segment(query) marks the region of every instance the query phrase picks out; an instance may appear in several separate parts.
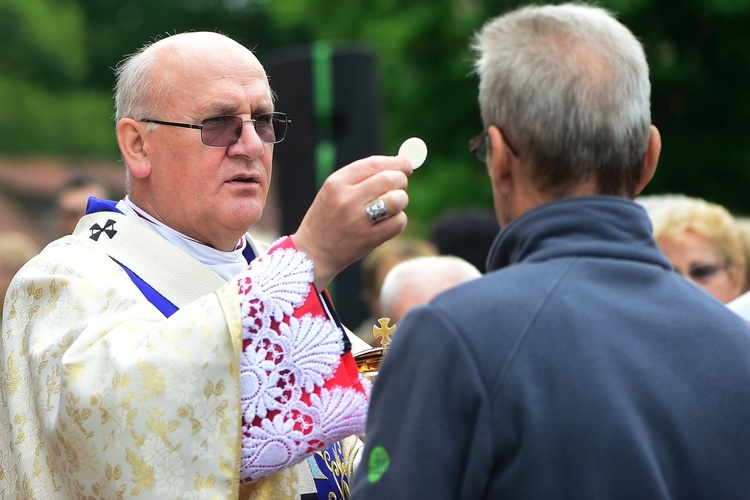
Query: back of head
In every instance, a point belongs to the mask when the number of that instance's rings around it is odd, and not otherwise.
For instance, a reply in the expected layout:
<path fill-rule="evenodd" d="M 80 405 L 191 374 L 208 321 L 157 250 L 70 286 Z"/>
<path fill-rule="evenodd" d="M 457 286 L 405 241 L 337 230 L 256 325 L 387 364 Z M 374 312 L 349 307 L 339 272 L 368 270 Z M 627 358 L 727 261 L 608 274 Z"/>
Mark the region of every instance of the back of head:
<path fill-rule="evenodd" d="M 362 274 L 362 289 L 365 301 L 372 315 L 380 317 L 380 304 L 379 300 L 380 292 L 385 276 L 396 264 L 416 257 L 438 255 L 438 251 L 432 243 L 419 239 L 402 236 L 397 236 L 376 248 L 362 260 L 361 270 Z"/>
<path fill-rule="evenodd" d="M 604 9 L 577 4 L 523 7 L 489 21 L 476 36 L 473 48 L 479 52 L 475 67 L 480 78 L 479 101 L 485 126 L 498 125 L 530 167 L 540 190 L 560 198 L 579 183 L 596 180 L 601 195 L 633 196 L 642 169 L 650 132 L 650 86 L 647 63 L 642 46 L 629 30 Z"/>
<path fill-rule="evenodd" d="M 440 293 L 448 289 L 481 276 L 481 272 L 473 265 L 460 257 L 443 255 L 418 257 L 404 261 L 394 266 L 385 277 L 380 293 L 380 298 L 383 316 L 391 318 L 396 324 L 410 308 L 425 304 Z"/>

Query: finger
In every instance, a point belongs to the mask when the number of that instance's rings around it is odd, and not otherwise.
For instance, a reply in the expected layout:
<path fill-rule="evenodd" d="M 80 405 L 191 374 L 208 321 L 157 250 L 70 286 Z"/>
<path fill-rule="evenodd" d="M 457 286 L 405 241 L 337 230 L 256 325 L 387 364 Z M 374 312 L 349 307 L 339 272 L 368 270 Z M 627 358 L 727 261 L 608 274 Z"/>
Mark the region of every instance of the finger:
<path fill-rule="evenodd" d="M 409 201 L 408 194 L 403 190 L 394 190 L 386 193 L 374 200 L 364 205 L 364 209 L 365 215 L 369 218 L 372 223 L 377 224 L 388 218 L 395 216 L 404 211 L 407 206 Z"/>
<path fill-rule="evenodd" d="M 408 218 L 406 213 L 402 211 L 379 222 L 372 227 L 372 232 L 376 243 L 373 247 L 378 246 L 388 240 L 402 233 L 407 228 Z"/>
<path fill-rule="evenodd" d="M 408 186 L 408 178 L 406 174 L 397 170 L 384 170 L 364 179 L 358 183 L 349 187 L 359 190 L 359 195 L 366 197 L 370 196 L 373 198 L 388 191 L 397 189 L 406 190 Z"/>
<path fill-rule="evenodd" d="M 399 171 L 408 176 L 414 171 L 411 165 L 406 159 L 400 157 L 382 156 L 370 156 L 370 157 L 355 161 L 339 169 L 331 175 L 342 178 L 342 181 L 351 185 L 359 183 L 382 172 L 390 170 Z"/>

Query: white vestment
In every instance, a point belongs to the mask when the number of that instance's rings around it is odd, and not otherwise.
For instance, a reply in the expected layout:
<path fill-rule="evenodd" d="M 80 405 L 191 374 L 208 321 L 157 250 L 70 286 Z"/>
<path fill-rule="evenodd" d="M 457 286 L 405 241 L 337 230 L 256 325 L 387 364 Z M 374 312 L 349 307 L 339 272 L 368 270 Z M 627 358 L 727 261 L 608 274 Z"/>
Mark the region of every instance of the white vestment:
<path fill-rule="evenodd" d="M 312 356 L 302 359 L 312 339 L 335 339 L 333 323 L 313 289 L 310 263 L 288 242 L 274 245 L 266 255 L 254 261 L 240 280 L 224 281 L 175 246 L 134 230 L 121 214 L 85 216 L 75 234 L 52 243 L 20 270 L 11 284 L 4 307 L 1 350 L 0 435 L 0 497 L 5 498 L 239 498 L 241 473 L 258 480 L 242 486 L 244 496 L 264 497 L 262 484 L 281 483 L 311 450 L 363 431 L 366 400 L 360 391 L 329 383 L 345 371 L 342 365 L 321 353 L 322 365 Z M 180 308 L 167 319 L 143 294 L 120 264 L 124 265 Z M 273 366 L 273 358 L 290 365 L 286 373 Z M 343 408 L 349 415 L 339 420 L 332 416 Z M 170 245 L 167 255 L 158 245 Z"/>

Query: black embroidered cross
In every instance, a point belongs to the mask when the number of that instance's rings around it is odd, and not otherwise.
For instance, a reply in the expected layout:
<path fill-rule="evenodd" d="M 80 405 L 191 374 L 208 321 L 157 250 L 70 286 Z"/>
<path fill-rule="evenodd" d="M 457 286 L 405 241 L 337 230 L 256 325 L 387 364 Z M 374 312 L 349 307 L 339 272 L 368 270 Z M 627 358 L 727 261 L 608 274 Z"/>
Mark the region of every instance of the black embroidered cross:
<path fill-rule="evenodd" d="M 111 240 L 117 232 L 114 228 L 115 221 L 111 219 L 108 219 L 103 228 L 97 223 L 90 227 L 91 233 L 90 238 L 97 242 L 103 231 Z"/>

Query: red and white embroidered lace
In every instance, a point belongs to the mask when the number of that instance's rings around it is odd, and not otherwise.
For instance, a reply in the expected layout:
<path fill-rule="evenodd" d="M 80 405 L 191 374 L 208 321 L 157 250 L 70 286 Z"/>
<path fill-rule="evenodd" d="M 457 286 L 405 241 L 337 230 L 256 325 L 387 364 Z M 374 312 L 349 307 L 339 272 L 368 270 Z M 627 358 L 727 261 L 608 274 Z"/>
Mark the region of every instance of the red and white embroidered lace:
<path fill-rule="evenodd" d="M 237 278 L 242 316 L 243 351 L 240 361 L 241 406 L 243 419 L 242 428 L 241 481 L 250 481 L 259 479 L 297 463 L 313 452 L 352 434 L 363 434 L 367 409 L 367 396 L 350 353 L 344 353 L 343 332 L 329 316 L 313 286 L 313 263 L 296 249 L 291 238 L 283 238 L 272 246 L 269 253 L 257 259 Z"/>

